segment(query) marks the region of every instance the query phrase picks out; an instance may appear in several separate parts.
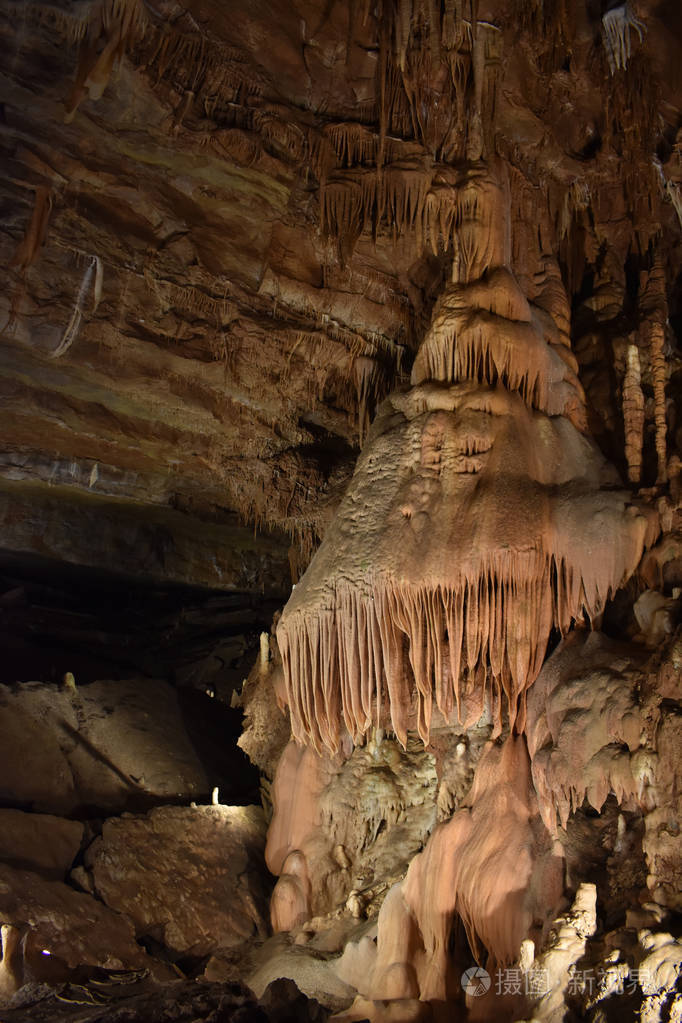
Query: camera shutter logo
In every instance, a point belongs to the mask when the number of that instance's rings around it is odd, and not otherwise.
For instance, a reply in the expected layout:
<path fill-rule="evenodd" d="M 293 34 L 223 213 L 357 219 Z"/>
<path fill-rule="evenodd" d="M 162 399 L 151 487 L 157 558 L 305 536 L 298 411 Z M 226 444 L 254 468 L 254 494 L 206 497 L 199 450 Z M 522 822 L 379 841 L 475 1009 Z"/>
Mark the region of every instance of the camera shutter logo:
<path fill-rule="evenodd" d="M 476 997 L 483 995 L 490 989 L 491 983 L 491 978 L 489 974 L 483 967 L 473 966 L 468 969 L 462 974 L 461 981 L 461 985 L 464 991 L 467 995 Z"/>

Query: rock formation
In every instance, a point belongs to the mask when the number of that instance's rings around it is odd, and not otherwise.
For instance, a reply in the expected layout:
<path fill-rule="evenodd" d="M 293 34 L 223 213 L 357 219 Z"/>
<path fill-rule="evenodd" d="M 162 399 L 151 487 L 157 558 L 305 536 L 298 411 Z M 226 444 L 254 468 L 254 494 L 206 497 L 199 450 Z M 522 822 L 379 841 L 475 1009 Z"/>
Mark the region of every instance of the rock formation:
<path fill-rule="evenodd" d="M 0 635 L 6 662 L 0 688 L 0 998 L 3 1020 L 255 1020 L 438 1021 L 673 1021 L 682 1018 L 680 771 L 681 424 L 682 18 L 675 4 L 504 0 L 390 0 L 320 3 L 94 0 L 56 4 L 6 0 L 0 11 L 0 129 L 3 140 L 0 327 Z"/>

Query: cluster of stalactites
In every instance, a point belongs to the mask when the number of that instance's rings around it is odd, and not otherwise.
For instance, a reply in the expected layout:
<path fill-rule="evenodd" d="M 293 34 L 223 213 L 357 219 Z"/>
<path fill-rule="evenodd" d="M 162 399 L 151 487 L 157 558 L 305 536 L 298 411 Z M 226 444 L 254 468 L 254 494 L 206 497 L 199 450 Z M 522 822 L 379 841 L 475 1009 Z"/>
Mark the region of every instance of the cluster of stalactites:
<path fill-rule="evenodd" d="M 539 340 L 537 323 L 510 320 L 480 311 L 469 315 L 467 325 L 457 334 L 452 326 L 446 323 L 443 329 L 432 328 L 420 354 L 419 377 L 413 376 L 414 382 L 419 383 L 425 380 L 440 381 L 445 383 L 474 380 L 493 387 L 498 380 L 509 390 L 519 393 L 527 405 L 554 415 L 576 412 L 577 425 L 582 425 L 582 390 L 573 369 L 571 352 L 558 345 L 550 346 Z"/>
<path fill-rule="evenodd" d="M 333 176 L 321 186 L 320 226 L 323 232 L 335 238 L 356 238 L 369 228 L 374 234 L 382 224 L 392 229 L 396 236 L 412 228 L 422 233 L 427 194 L 431 183 L 431 168 L 418 166 L 386 166 L 381 175 L 369 170 Z"/>
<path fill-rule="evenodd" d="M 144 68 L 159 81 L 171 71 L 184 85 L 185 93 L 172 121 L 177 128 L 198 94 L 203 94 L 206 101 L 206 112 L 211 114 L 210 107 L 232 98 L 236 89 L 248 95 L 261 95 L 262 86 L 253 70 L 244 66 L 242 56 L 234 47 L 209 40 L 188 12 L 170 22 L 159 19 L 142 0 L 102 0 L 81 6 L 75 14 L 48 5 L 36 4 L 30 15 L 66 38 L 70 44 L 79 46 L 79 59 L 73 89 L 67 101 L 66 121 L 71 121 L 84 98 L 99 100 L 109 83 L 113 71 L 125 56 L 134 53 L 137 65 Z"/>
<path fill-rule="evenodd" d="M 459 194 L 457 188 L 434 182 L 434 177 L 443 169 L 426 159 L 420 160 L 412 159 L 385 166 L 379 175 L 372 167 L 333 171 L 320 185 L 320 226 L 323 233 L 334 238 L 356 240 L 364 231 L 376 235 L 381 228 L 392 231 L 395 237 L 414 231 L 418 248 L 426 248 L 435 254 L 451 251 L 463 265 L 481 258 L 479 254 L 466 252 L 466 239 L 461 232 L 462 222 L 468 216 L 467 203 L 472 201 L 469 192 Z"/>
<path fill-rule="evenodd" d="M 522 728 L 525 712 L 525 692 L 540 672 L 552 627 L 565 632 L 584 608 L 590 616 L 600 613 L 609 591 L 601 592 L 595 579 L 586 582 L 567 562 L 536 551 L 495 556 L 493 563 L 476 577 L 462 580 L 459 586 L 416 586 L 383 580 L 365 589 L 337 583 L 332 607 L 292 613 L 278 630 L 278 641 L 282 655 L 293 734 L 298 741 L 337 752 L 344 728 L 356 743 L 373 727 L 391 727 L 404 747 L 414 714 L 421 741 L 428 745 L 434 701 L 445 720 L 452 721 L 456 712 L 465 725 L 470 712 L 478 720 L 489 692 L 493 717 L 499 730 L 506 704 L 511 724 Z M 462 708 L 465 688 L 473 688 L 478 695 L 473 708 Z"/>

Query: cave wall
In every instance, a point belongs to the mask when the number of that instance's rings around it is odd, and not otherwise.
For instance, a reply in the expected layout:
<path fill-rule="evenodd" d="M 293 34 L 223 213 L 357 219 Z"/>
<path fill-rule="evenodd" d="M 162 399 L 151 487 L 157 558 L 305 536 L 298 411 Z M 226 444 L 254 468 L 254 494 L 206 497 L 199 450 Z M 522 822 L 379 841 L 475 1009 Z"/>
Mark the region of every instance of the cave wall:
<path fill-rule="evenodd" d="M 28 721 L 5 746 L 7 834 L 3 871 L 3 995 L 49 977 L 40 943 L 52 949 L 63 980 L 82 968 L 170 979 L 174 966 L 211 983 L 246 979 L 258 996 L 283 976 L 348 1019 L 470 1019 L 675 1019 L 679 1017 L 678 666 L 681 279 L 682 275 L 682 16 L 674 3 L 461 2 L 261 3 L 190 0 L 182 6 L 120 0 L 56 5 L 6 1 L 0 11 L 0 124 L 5 174 L 0 182 L 1 348 L 0 548 L 12 558 L 2 597 L 5 633 L 50 644 L 47 685 L 2 687 L 6 726 Z M 143 628 L 157 646 L 98 625 L 97 654 L 134 682 L 96 682 L 79 695 L 62 645 L 88 646 L 96 621 L 80 604 L 26 585 L 31 572 L 96 571 L 109 587 L 190 584 L 233 597 L 180 594 L 173 621 L 150 615 Z M 274 603 L 282 603 L 298 583 L 276 635 L 260 637 L 260 656 L 239 698 L 248 719 L 240 744 L 260 770 L 263 808 L 159 805 L 199 800 L 244 762 L 206 758 L 215 737 L 158 677 L 201 689 L 228 703 Z M 447 461 L 448 419 L 468 406 L 472 424 L 485 401 L 510 428 L 485 499 L 450 526 L 448 497 L 411 484 L 415 456 L 423 484 Z M 495 600 L 522 629 L 499 625 L 468 553 L 520 544 L 518 493 L 529 480 L 552 496 L 523 526 L 555 560 L 505 562 Z M 520 971 L 526 999 L 483 997 L 461 984 L 463 966 Z M 461 637 L 448 674 L 438 677 L 443 610 L 423 594 L 441 574 L 459 608 L 445 630 Z M 31 831 L 83 827 L 56 867 L 30 858 Z M 381 570 L 400 576 L 417 521 L 448 526 L 424 532 L 401 587 L 371 588 Z M 19 762 L 22 742 L 37 730 L 47 795 Z M 337 612 L 345 635 L 332 656 L 326 627 L 344 584 L 361 590 Z M 480 203 L 466 176 L 483 167 L 499 200 Z M 458 451 L 473 479 L 489 449 Z M 88 920 L 102 938 L 92 949 L 81 938 Z M 206 629 L 191 648 L 193 614 Z M 600 976 L 596 992 L 574 977 Z M 166 709 L 151 729 L 154 698 Z"/>

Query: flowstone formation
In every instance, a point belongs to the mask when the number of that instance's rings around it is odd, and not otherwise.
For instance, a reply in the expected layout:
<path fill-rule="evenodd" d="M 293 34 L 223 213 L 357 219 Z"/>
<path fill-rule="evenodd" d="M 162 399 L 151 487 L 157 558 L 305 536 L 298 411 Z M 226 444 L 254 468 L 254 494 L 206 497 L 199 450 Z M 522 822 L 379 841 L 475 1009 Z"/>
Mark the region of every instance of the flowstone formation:
<path fill-rule="evenodd" d="M 336 753 L 344 729 L 356 741 L 371 728 L 391 728 L 403 744 L 414 719 L 421 738 L 428 744 L 433 702 L 448 721 L 455 710 L 463 723 L 479 720 L 488 688 L 498 733 L 504 713 L 523 730 L 526 691 L 538 675 L 552 628 L 565 632 L 578 617 L 598 618 L 608 598 L 634 570 L 655 527 L 618 486 L 618 478 L 583 431 L 583 397 L 567 338 L 566 306 L 556 276 L 543 266 L 534 303 L 527 300 L 510 269 L 510 222 L 503 189 L 484 165 L 465 169 L 451 187 L 456 246 L 451 281 L 440 300 L 412 371 L 412 389 L 391 396 L 378 414 L 347 493 L 317 555 L 285 608 L 278 630 L 294 737 Z"/>
<path fill-rule="evenodd" d="M 406 1019 L 422 1018 L 425 1002 L 435 1009 L 463 1001 L 459 976 L 472 957 L 493 972 L 518 962 L 523 942 L 542 944 L 562 901 L 565 852 L 556 837 L 557 811 L 563 826 L 586 792 L 598 810 L 612 789 L 620 800 L 638 793 L 628 761 L 628 778 L 620 780 L 618 754 L 589 724 L 617 694 L 607 684 L 581 718 L 583 791 L 569 773 L 556 784 L 557 758 L 571 754 L 564 746 L 552 758 L 544 746 L 564 739 L 540 720 L 540 694 L 529 709 L 526 694 L 545 693 L 547 721 L 566 697 L 550 680 L 537 687 L 551 634 L 566 636 L 577 622 L 595 628 L 609 598 L 627 581 L 658 532 L 657 515 L 632 500 L 587 433 L 584 398 L 568 339 L 568 307 L 552 260 L 540 252 L 531 298 L 524 293 L 511 268 L 512 235 L 504 165 L 476 161 L 452 169 L 449 191 L 454 249 L 452 271 L 414 364 L 411 388 L 391 394 L 376 416 L 346 495 L 309 569 L 295 588 L 276 629 L 285 685 L 278 684 L 279 701 L 288 706 L 294 738 L 280 761 L 273 791 L 275 814 L 270 830 L 269 865 L 280 877 L 271 902 L 273 928 L 289 931 L 341 902 L 358 857 L 350 842 L 335 844 L 321 808 L 333 783 L 367 741 L 376 764 L 383 736 L 394 734 L 407 764 L 413 764 L 415 731 L 428 753 L 440 749 L 439 777 L 457 754 L 441 737 L 486 725 L 488 742 L 479 748 L 471 789 L 458 794 L 455 814 L 434 827 L 422 853 L 403 847 L 406 878 L 388 892 L 378 917 L 377 944 L 365 949 L 363 974 L 341 972 L 363 995 L 343 1019 L 384 1019 L 381 1003 L 401 1002 Z M 639 746 L 638 721 L 625 697 L 615 708 L 613 740 Z M 474 1002 L 469 1018 L 509 1018 L 519 1000 L 486 998 Z M 407 818 L 413 812 L 403 796 L 395 800 Z M 590 775 L 588 759 L 603 754 Z"/>

